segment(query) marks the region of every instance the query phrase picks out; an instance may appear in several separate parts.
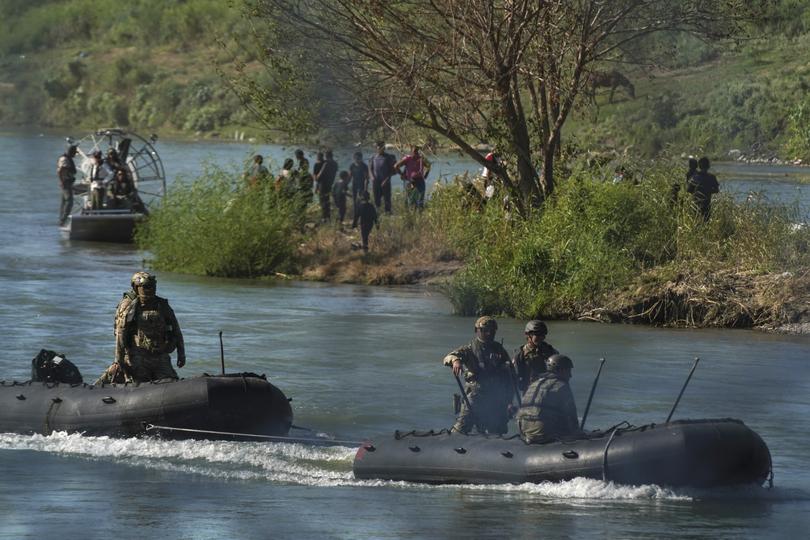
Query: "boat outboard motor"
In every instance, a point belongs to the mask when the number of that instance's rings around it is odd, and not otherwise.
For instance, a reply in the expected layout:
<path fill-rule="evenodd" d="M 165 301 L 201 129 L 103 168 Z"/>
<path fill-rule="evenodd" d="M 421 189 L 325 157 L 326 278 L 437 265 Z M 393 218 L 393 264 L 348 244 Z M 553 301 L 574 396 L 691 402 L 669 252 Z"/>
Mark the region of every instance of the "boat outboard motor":
<path fill-rule="evenodd" d="M 32 369 L 31 380 L 35 382 L 53 382 L 73 384 L 81 384 L 83 379 L 77 366 L 65 358 L 64 355 L 48 350 L 42 349 L 39 353 L 32 361 Z"/>

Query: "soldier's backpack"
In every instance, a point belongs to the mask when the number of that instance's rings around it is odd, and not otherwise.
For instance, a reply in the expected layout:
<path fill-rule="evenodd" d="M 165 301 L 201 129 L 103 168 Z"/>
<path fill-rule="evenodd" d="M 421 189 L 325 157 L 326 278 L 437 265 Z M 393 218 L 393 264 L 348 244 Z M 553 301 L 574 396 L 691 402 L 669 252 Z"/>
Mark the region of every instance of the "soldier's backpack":
<path fill-rule="evenodd" d="M 42 349 L 39 353 L 32 361 L 32 369 L 31 380 L 37 382 L 55 382 L 73 384 L 81 384 L 83 379 L 78 368 L 61 354 L 48 350 Z"/>

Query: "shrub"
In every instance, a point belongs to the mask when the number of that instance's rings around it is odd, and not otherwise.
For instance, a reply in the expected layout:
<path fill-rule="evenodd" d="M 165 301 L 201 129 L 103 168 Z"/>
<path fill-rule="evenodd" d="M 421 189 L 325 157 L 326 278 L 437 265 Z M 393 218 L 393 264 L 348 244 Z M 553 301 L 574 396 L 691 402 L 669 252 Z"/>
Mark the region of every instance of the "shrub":
<path fill-rule="evenodd" d="M 271 274 L 277 271 L 288 271 L 293 267 L 297 233 L 301 223 L 300 208 L 296 201 L 287 199 L 277 194 L 270 183 L 260 188 L 248 189 L 240 187 L 239 174 L 208 166 L 200 177 L 188 183 L 179 181 L 171 188 L 159 207 L 137 233 L 137 243 L 152 252 L 155 268 L 194 274 L 230 277 L 252 277 Z"/>
<path fill-rule="evenodd" d="M 576 312 L 578 307 L 591 304 L 629 284 L 649 270 L 671 268 L 667 275 L 682 271 L 711 271 L 722 268 L 758 272 L 782 271 L 808 263 L 809 230 L 796 226 L 798 210 L 774 205 L 754 198 L 739 203 L 726 194 L 717 197 L 708 224 L 696 215 L 690 196 L 683 191 L 673 198 L 673 186 L 683 184 L 682 178 L 669 172 L 674 169 L 663 164 L 655 169 L 636 173 L 639 183 L 626 182 L 616 185 L 591 179 L 606 177 L 603 170 L 577 172 L 562 182 L 541 212 L 521 220 L 505 211 L 500 205 L 490 203 L 483 212 L 456 212 L 445 229 L 450 244 L 466 254 L 466 266 L 447 287 L 448 295 L 458 313 L 499 313 L 527 317 L 540 315 L 555 316 Z M 442 195 L 450 200 L 439 201 L 446 209 L 461 208 L 460 193 L 449 190 Z"/>

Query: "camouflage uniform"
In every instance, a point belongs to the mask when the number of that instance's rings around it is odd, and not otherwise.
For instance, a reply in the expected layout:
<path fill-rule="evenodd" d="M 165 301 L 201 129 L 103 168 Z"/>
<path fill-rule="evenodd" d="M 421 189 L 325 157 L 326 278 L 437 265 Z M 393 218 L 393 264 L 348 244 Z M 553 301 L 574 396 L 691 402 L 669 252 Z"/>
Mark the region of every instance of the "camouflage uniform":
<path fill-rule="evenodd" d="M 115 324 L 116 345 L 115 358 L 116 363 L 124 363 L 135 382 L 144 382 L 165 378 L 179 378 L 171 364 L 170 353 L 177 349 L 179 359 L 185 357 L 183 336 L 174 313 L 166 299 L 155 296 L 142 305 L 133 290 L 125 294 L 118 307 Z"/>
<path fill-rule="evenodd" d="M 568 382 L 559 377 L 556 373 L 548 372 L 531 384 L 524 395 L 516 417 L 520 433 L 526 442 L 531 443 L 541 442 L 545 440 L 575 435 L 580 432 L 575 402 Z"/>
<path fill-rule="evenodd" d="M 537 348 L 528 342 L 518 349 L 513 359 L 513 363 L 517 371 L 518 381 L 518 386 L 522 394 L 525 393 L 529 385 L 546 373 L 546 361 L 552 354 L 558 354 L 558 350 L 543 340 Z"/>
<path fill-rule="evenodd" d="M 513 392 L 511 380 L 508 354 L 501 344 L 494 341 L 486 343 L 476 337 L 470 344 L 453 351 L 444 358 L 443 365 L 452 366 L 454 360 L 459 360 L 464 368 L 465 392 L 472 407 L 472 411 L 467 407 L 466 402 L 462 401 L 461 410 L 452 430 L 468 434 L 476 424 L 481 431 L 498 434 L 507 433 L 508 414 L 507 409 L 512 400 Z"/>

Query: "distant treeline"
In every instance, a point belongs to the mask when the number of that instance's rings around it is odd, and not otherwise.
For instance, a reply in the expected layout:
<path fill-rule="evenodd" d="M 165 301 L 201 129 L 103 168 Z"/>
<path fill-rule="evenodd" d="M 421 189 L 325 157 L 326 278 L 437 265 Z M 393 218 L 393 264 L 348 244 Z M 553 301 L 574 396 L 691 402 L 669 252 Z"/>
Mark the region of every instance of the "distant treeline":
<path fill-rule="evenodd" d="M 109 0 L 0 0 L 0 54 L 17 54 L 81 43 L 107 44 L 116 46 L 182 44 L 193 45 L 207 42 L 213 32 L 228 32 L 236 29 L 240 22 L 239 12 L 233 8 L 232 2 L 213 0 L 168 1 L 164 0 L 132 0 L 125 2 Z"/>
<path fill-rule="evenodd" d="M 131 0 L 125 3 L 108 0 L 0 0 L 0 125 L 27 125 L 87 128 L 114 124 L 155 131 L 212 134 L 239 130 L 258 135 L 261 128 L 217 72 L 239 63 L 253 70 L 257 59 L 246 49 L 220 47 L 216 40 L 248 35 L 243 0 Z M 804 0 L 775 0 L 766 4 L 764 16 L 738 46 L 721 50 L 687 35 L 662 33 L 623 53 L 628 63 L 602 67 L 621 71 L 636 84 L 635 100 L 619 92 L 614 104 L 607 103 L 607 93 L 596 94 L 597 113 L 587 110 L 571 125 L 568 142 L 577 141 L 584 149 L 629 148 L 634 155 L 653 156 L 660 153 L 702 150 L 719 157 L 733 147 L 750 154 L 810 159 L 810 70 L 803 59 L 810 53 L 810 4 Z M 665 64 L 651 70 L 643 59 L 653 56 L 666 58 Z M 319 81 L 320 97 L 328 102 L 330 85 Z"/>

